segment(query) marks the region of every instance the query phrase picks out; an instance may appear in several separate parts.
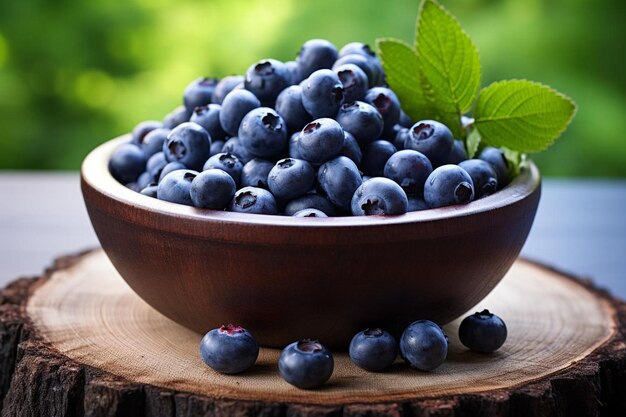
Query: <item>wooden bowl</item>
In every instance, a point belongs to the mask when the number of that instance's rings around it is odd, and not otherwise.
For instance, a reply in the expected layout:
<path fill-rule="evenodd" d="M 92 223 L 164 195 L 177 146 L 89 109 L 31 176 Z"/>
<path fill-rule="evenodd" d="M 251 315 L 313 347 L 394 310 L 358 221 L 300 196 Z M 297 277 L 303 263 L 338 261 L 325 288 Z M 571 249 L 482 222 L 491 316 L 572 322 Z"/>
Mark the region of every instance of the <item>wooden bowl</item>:
<path fill-rule="evenodd" d="M 239 324 L 250 329 L 263 346 L 280 347 L 301 338 L 315 338 L 332 347 L 345 347 L 356 332 L 370 326 L 378 326 L 399 334 L 406 325 L 417 319 L 429 319 L 441 324 L 451 321 L 479 302 L 495 287 L 516 259 L 529 233 L 540 198 L 540 175 L 533 163 L 507 186 L 496 194 L 465 205 L 409 213 L 398 216 L 375 216 L 312 218 L 244 214 L 193 208 L 154 199 L 127 189 L 110 175 L 106 164 L 114 149 L 129 138 L 124 136 L 105 143 L 91 152 L 82 164 L 81 183 L 84 200 L 97 236 L 116 269 L 137 294 L 162 314 L 200 334 L 225 323 Z"/>

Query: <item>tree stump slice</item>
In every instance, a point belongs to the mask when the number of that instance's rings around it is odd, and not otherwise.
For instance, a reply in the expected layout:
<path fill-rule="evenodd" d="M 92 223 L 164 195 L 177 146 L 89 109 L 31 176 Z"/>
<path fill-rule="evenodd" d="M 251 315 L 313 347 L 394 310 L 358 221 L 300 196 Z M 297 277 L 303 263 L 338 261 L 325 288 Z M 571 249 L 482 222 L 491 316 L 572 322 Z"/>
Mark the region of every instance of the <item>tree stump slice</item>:
<path fill-rule="evenodd" d="M 59 260 L 43 277 L 17 280 L 0 292 L 0 398 L 3 416 L 266 416 L 433 416 L 626 415 L 626 304 L 589 284 L 542 266 L 519 259 L 500 284 L 475 309 L 490 308 L 506 321 L 510 336 L 504 346 L 495 354 L 483 355 L 470 352 L 457 339 L 458 320 L 443 327 L 450 338 L 449 358 L 442 366 L 429 373 L 414 371 L 399 361 L 388 372 L 367 373 L 351 363 L 346 353 L 335 353 L 335 370 L 329 382 L 318 390 L 299 390 L 283 381 L 277 371 L 278 349 L 262 349 L 257 364 L 247 373 L 231 376 L 221 375 L 206 367 L 199 358 L 198 347 L 201 335 L 181 327 L 147 305 L 126 285 L 101 249 Z"/>

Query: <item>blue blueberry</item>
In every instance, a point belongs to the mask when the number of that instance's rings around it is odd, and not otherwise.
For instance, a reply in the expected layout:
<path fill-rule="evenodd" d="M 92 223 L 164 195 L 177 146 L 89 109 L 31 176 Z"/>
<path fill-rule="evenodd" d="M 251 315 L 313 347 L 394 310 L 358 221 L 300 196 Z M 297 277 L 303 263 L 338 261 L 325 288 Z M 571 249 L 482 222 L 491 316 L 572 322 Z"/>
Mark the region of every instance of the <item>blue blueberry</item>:
<path fill-rule="evenodd" d="M 291 200 L 304 195 L 313 188 L 315 181 L 315 172 L 312 166 L 306 161 L 298 159 L 287 158 L 278 161 L 268 175 L 268 185 L 270 190 L 275 197 L 285 200 Z"/>
<path fill-rule="evenodd" d="M 302 80 L 301 76 L 300 75 L 298 63 L 294 60 L 290 61 L 285 62 L 285 65 L 290 75 L 292 85 L 297 84 L 299 84 Z"/>
<path fill-rule="evenodd" d="M 347 103 L 360 100 L 362 101 L 369 87 L 369 82 L 366 73 L 359 67 L 353 64 L 345 64 L 333 67 L 333 71 L 337 74 L 344 88 L 345 102 Z"/>
<path fill-rule="evenodd" d="M 297 151 L 302 159 L 306 160 L 312 163 L 323 163 L 338 155 L 341 151 L 344 144 L 345 138 L 344 132 L 339 123 L 332 119 L 328 118 L 322 118 L 313 121 L 305 126 L 296 141 Z"/>
<path fill-rule="evenodd" d="M 332 71 L 328 69 L 322 69 L 316 71 L 301 83 L 302 89 L 302 103 L 307 112 L 314 118 L 334 117 L 344 101 L 344 91 L 343 86 L 338 76 Z"/>
<path fill-rule="evenodd" d="M 158 152 L 149 158 L 146 164 L 146 170 L 150 178 L 150 182 L 157 182 L 160 177 L 161 173 L 164 168 L 168 163 L 164 156 L 163 152 Z"/>
<path fill-rule="evenodd" d="M 351 210 L 352 198 L 356 190 L 362 183 L 362 177 L 355 163 L 350 159 L 344 156 L 339 156 L 319 166 L 318 175 L 318 182 L 320 187 L 330 201 L 339 209 L 347 212 Z"/>
<path fill-rule="evenodd" d="M 357 166 L 361 165 L 362 160 L 363 156 L 361 149 L 357 141 L 353 135 L 346 131 L 344 131 L 344 143 L 340 151 L 339 155 L 345 156 L 351 159 Z"/>
<path fill-rule="evenodd" d="M 192 113 L 196 107 L 208 105 L 212 101 L 212 96 L 219 80 L 214 78 L 201 77 L 191 82 L 185 89 L 183 99 L 185 107 L 189 113 Z"/>
<path fill-rule="evenodd" d="M 264 59 L 249 67 L 246 73 L 244 84 L 245 88 L 253 93 L 260 101 L 266 105 L 272 105 L 280 92 L 291 84 L 291 75 L 284 63 L 273 59 Z"/>
<path fill-rule="evenodd" d="M 191 112 L 189 112 L 185 106 L 182 105 L 177 107 L 165 116 L 163 123 L 163 127 L 169 129 L 173 129 L 184 122 L 188 122 L 191 116 Z"/>
<path fill-rule="evenodd" d="M 280 115 L 273 109 L 265 107 L 261 107 L 252 110 L 245 116 L 241 122 L 238 133 L 240 143 L 249 154 L 256 157 L 269 158 L 277 157 L 287 148 L 288 142 L 286 124 Z"/>
<path fill-rule="evenodd" d="M 277 96 L 275 107 L 277 112 L 281 115 L 285 122 L 290 133 L 299 131 L 308 123 L 312 120 L 311 115 L 307 113 L 302 103 L 302 87 L 298 85 L 293 85 L 283 90 L 279 95 Z"/>
<path fill-rule="evenodd" d="M 149 185 L 148 186 L 142 189 L 141 189 L 140 193 L 143 195 L 154 198 L 157 198 L 158 185 Z"/>
<path fill-rule="evenodd" d="M 356 190 L 351 200 L 351 204 L 352 214 L 356 216 L 361 215 L 397 215 L 406 213 L 408 205 L 407 195 L 399 185 L 390 179 L 382 177 L 374 177 L 363 182 Z"/>
<path fill-rule="evenodd" d="M 273 195 L 267 190 L 255 187 L 245 187 L 238 190 L 231 201 L 229 207 L 229 211 L 256 214 L 268 214 L 272 215 L 278 213 L 277 203 Z"/>
<path fill-rule="evenodd" d="M 170 162 L 162 168 L 158 178 L 158 183 L 160 183 L 163 179 L 166 176 L 170 173 L 174 171 L 181 170 L 185 170 L 187 169 L 185 165 L 179 162 Z"/>
<path fill-rule="evenodd" d="M 236 185 L 231 175 L 220 169 L 209 169 L 198 174 L 191 183 L 190 194 L 194 207 L 223 210 L 229 204 L 236 191 Z"/>
<path fill-rule="evenodd" d="M 382 117 L 384 122 L 383 137 L 391 137 L 395 132 L 393 128 L 399 122 L 401 109 L 400 102 L 396 94 L 388 88 L 384 87 L 374 87 L 367 91 L 364 101 L 370 104 L 376 108 Z"/>
<path fill-rule="evenodd" d="M 404 128 L 408 128 L 412 127 L 414 123 L 411 119 L 405 112 L 401 110 L 400 114 L 400 118 L 397 124 Z"/>
<path fill-rule="evenodd" d="M 158 199 L 175 203 L 193 206 L 193 202 L 191 198 L 190 191 L 192 180 L 200 173 L 192 170 L 184 169 L 170 172 L 158 183 L 157 194 Z"/>
<path fill-rule="evenodd" d="M 148 133 L 156 129 L 163 127 L 163 123 L 158 121 L 150 120 L 146 121 L 142 121 L 133 128 L 131 135 L 131 143 L 138 145 L 142 145 L 145 137 Z"/>
<path fill-rule="evenodd" d="M 430 371 L 441 365 L 446 360 L 448 349 L 448 342 L 442 329 L 436 324 L 428 320 L 419 320 L 410 324 L 404 331 L 400 339 L 399 347 L 401 356 L 412 367 L 424 371 Z"/>
<path fill-rule="evenodd" d="M 202 339 L 200 343 L 200 354 L 204 362 L 215 371 L 226 374 L 234 374 L 242 372 L 252 367 L 258 358 L 259 350 L 259 346 L 253 335 L 247 330 L 242 327 L 229 324 L 210 330 Z"/>
<path fill-rule="evenodd" d="M 250 91 L 243 89 L 234 89 L 223 100 L 219 116 L 220 123 L 224 131 L 233 136 L 237 136 L 242 119 L 252 110 L 261 106 L 261 103 L 257 97 Z"/>
<path fill-rule="evenodd" d="M 342 128 L 352 134 L 356 139 L 360 145 L 364 146 L 379 138 L 383 128 L 383 119 L 379 112 L 371 105 L 367 103 L 359 101 L 346 103 L 341 106 L 336 116 L 336 120 Z"/>
<path fill-rule="evenodd" d="M 368 83 L 370 88 L 381 84 L 380 79 L 384 79 L 384 75 L 382 71 L 382 67 L 377 59 L 372 59 L 360 54 L 349 54 L 341 57 L 337 60 L 333 66 L 333 70 L 344 65 L 351 64 L 355 65 L 361 69 L 366 75 L 368 79 Z"/>
<path fill-rule="evenodd" d="M 424 188 L 426 180 L 433 171 L 432 165 L 427 157 L 423 154 L 417 151 L 411 150 L 403 150 L 395 153 L 388 159 L 384 167 L 384 176 L 391 179 L 401 186 L 408 194 L 413 195 L 420 194 Z"/>
<path fill-rule="evenodd" d="M 218 153 L 222 152 L 222 150 L 225 144 L 225 142 L 220 140 L 215 140 L 217 141 L 212 141 L 210 149 L 210 156 L 212 156 Z"/>
<path fill-rule="evenodd" d="M 311 75 L 314 72 L 321 69 L 327 69 L 332 67 L 337 58 L 338 54 L 337 48 L 329 41 L 321 39 L 314 39 L 306 42 L 301 48 L 296 59 L 298 66 L 300 79 L 305 79 Z"/>
<path fill-rule="evenodd" d="M 200 170 L 210 154 L 211 138 L 205 129 L 195 123 L 185 122 L 175 128 L 171 131 L 163 145 L 163 152 L 168 162 L 181 162 L 188 168 L 194 170 Z"/>
<path fill-rule="evenodd" d="M 121 183 L 125 185 L 136 181 L 141 173 L 145 171 L 146 165 L 146 158 L 144 153 L 141 148 L 133 143 L 124 143 L 115 149 L 109 161 L 108 166 L 109 170 L 113 177 Z"/>
<path fill-rule="evenodd" d="M 293 214 L 293 217 L 311 217 L 324 218 L 328 217 L 323 211 L 316 209 L 312 208 L 309 208 L 301 210 Z"/>
<path fill-rule="evenodd" d="M 441 165 L 450 154 L 454 144 L 454 139 L 451 132 L 448 127 L 441 123 L 433 120 L 425 120 L 415 123 L 409 130 L 409 134 L 404 144 L 404 148 L 419 151 L 428 157 L 434 167 Z"/>
<path fill-rule="evenodd" d="M 404 150 L 405 146 L 404 145 L 407 139 L 410 135 L 410 128 L 405 128 L 397 124 L 394 129 L 395 131 L 395 135 L 396 136 L 392 135 L 393 139 L 393 143 L 397 150 Z"/>
<path fill-rule="evenodd" d="M 245 187 L 249 186 L 267 189 L 269 189 L 268 182 L 268 176 L 275 164 L 273 162 L 257 158 L 253 158 L 243 166 L 243 169 L 241 175 L 241 185 Z"/>
<path fill-rule="evenodd" d="M 481 152 L 478 158 L 490 163 L 495 170 L 497 175 L 498 184 L 500 188 L 506 186 L 510 181 L 508 174 L 509 166 L 508 161 L 505 156 L 503 152 L 499 149 L 494 147 L 485 147 Z"/>
<path fill-rule="evenodd" d="M 474 351 L 482 353 L 490 353 L 500 348 L 504 343 L 507 337 L 507 329 L 505 323 L 501 318 L 485 309 L 482 311 L 466 317 L 461 323 L 459 329 L 459 338 L 462 344 Z"/>
<path fill-rule="evenodd" d="M 397 152 L 396 147 L 390 142 L 383 140 L 376 140 L 368 145 L 365 150 L 361 168 L 364 174 L 373 177 L 379 177 L 384 175 L 384 171 L 385 165 L 390 157 Z"/>
<path fill-rule="evenodd" d="M 301 155 L 300 154 L 299 147 L 298 143 L 301 131 L 299 131 L 294 133 L 290 136 L 288 143 L 288 155 L 290 158 L 299 159 L 303 159 Z"/>
<path fill-rule="evenodd" d="M 223 129 L 220 123 L 219 117 L 221 109 L 221 105 L 215 104 L 209 104 L 205 106 L 199 106 L 194 109 L 190 118 L 190 122 L 196 123 L 204 128 L 209 134 L 213 142 L 214 141 L 221 141 L 226 140 L 227 134 Z"/>
<path fill-rule="evenodd" d="M 322 385 L 331 377 L 334 367 L 334 363 L 332 353 L 327 348 L 317 341 L 305 339 L 297 342 L 292 343 L 282 350 L 279 360 L 279 370 L 281 377 L 291 384 L 302 389 L 311 389 Z"/>
<path fill-rule="evenodd" d="M 450 153 L 445 159 L 445 164 L 457 164 L 457 165 L 463 161 L 467 160 L 467 155 L 463 141 L 459 140 L 454 140 L 454 143 Z"/>
<path fill-rule="evenodd" d="M 321 211 L 330 217 L 336 215 L 336 210 L 332 203 L 324 196 L 317 194 L 308 194 L 290 201 L 285 207 L 284 214 L 288 216 L 292 216 L 298 212 L 307 209 L 315 209 Z"/>
<path fill-rule="evenodd" d="M 474 199 L 474 188 L 472 179 L 466 171 L 457 165 L 447 164 L 449 165 L 443 165 L 435 169 L 428 177 L 424 186 L 424 199 L 430 208 L 435 208 L 468 203 Z"/>
<path fill-rule="evenodd" d="M 145 171 L 141 174 L 140 174 L 136 182 L 136 186 L 137 190 L 141 190 L 150 185 L 156 184 L 156 182 L 154 181 L 152 176 L 146 171 Z"/>
<path fill-rule="evenodd" d="M 460 162 L 458 165 L 468 173 L 472 179 L 476 199 L 495 193 L 498 188 L 497 174 L 492 165 L 485 161 L 480 159 L 471 159 Z"/>
<path fill-rule="evenodd" d="M 223 145 L 221 149 L 218 153 L 221 152 L 226 153 L 230 153 L 236 156 L 244 164 L 248 162 L 254 158 L 245 148 L 241 143 L 240 139 L 236 136 L 228 139 Z"/>
<path fill-rule="evenodd" d="M 219 104 L 221 105 L 225 97 L 236 87 L 243 84 L 245 77 L 238 75 L 230 75 L 232 76 L 227 76 L 222 79 L 218 83 L 215 87 L 211 100 L 212 103 Z"/>
<path fill-rule="evenodd" d="M 234 154 L 223 152 L 212 156 L 206 161 L 202 169 L 204 171 L 211 169 L 220 169 L 226 172 L 232 177 L 236 184 L 240 184 L 241 176 L 243 168 L 243 163 Z"/>
<path fill-rule="evenodd" d="M 163 143 L 167 140 L 167 137 L 171 131 L 171 130 L 163 128 L 156 128 L 145 135 L 141 144 L 142 149 L 147 158 L 149 158 L 153 155 L 157 153 L 162 151 L 163 147 Z"/>
<path fill-rule="evenodd" d="M 422 197 L 416 196 L 408 196 L 408 205 L 407 212 L 409 212 L 420 211 L 429 209 L 429 208 L 425 201 Z"/>
<path fill-rule="evenodd" d="M 383 85 L 385 80 L 383 68 L 379 60 L 369 46 L 369 45 L 358 42 L 353 42 L 345 45 L 339 52 L 339 57 L 338 61 L 348 56 L 359 55 L 366 59 L 371 69 L 372 77 L 370 80 L 370 87 L 378 85 Z"/>
<path fill-rule="evenodd" d="M 398 354 L 398 344 L 395 338 L 389 333 L 379 328 L 369 328 L 356 334 L 352 339 L 349 348 L 349 355 L 352 361 L 359 367 L 368 371 L 381 371 L 390 367 L 395 360 Z"/>

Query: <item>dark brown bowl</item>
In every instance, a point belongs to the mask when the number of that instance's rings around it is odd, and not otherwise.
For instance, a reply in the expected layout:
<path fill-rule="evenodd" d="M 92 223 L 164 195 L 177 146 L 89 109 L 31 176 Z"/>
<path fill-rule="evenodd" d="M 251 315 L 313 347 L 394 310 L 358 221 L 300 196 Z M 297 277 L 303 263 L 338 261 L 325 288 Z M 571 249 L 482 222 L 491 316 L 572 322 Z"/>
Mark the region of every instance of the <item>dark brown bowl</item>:
<path fill-rule="evenodd" d="M 540 175 L 533 163 L 499 193 L 465 205 L 409 213 L 398 216 L 377 216 L 310 218 L 245 214 L 199 209 L 157 200 L 127 189 L 110 175 L 106 164 L 114 149 L 129 137 L 121 137 L 105 143 L 91 152 L 82 164 L 81 181 L 83 195 L 93 226 L 104 249 L 115 267 L 136 293 L 157 310 L 180 324 L 201 333 L 224 323 L 235 323 L 250 328 L 262 345 L 280 347 L 300 338 L 315 338 L 330 346 L 345 347 L 354 333 L 368 326 L 378 326 L 397 333 L 415 319 L 428 319 L 444 324 L 464 313 L 487 295 L 503 277 L 517 257 L 529 233 L 540 197 Z"/>

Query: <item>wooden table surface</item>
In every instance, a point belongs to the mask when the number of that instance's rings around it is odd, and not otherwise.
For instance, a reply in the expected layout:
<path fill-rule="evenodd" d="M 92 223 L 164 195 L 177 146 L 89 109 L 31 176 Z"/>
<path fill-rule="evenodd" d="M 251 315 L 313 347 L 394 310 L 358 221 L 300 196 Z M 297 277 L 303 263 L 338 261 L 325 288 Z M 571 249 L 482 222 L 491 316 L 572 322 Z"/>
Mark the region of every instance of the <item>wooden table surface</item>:
<path fill-rule="evenodd" d="M 522 253 L 525 257 L 542 262 L 567 272 L 592 278 L 597 285 L 608 289 L 614 294 L 626 300 L 626 281 L 624 277 L 626 269 L 626 181 L 554 179 L 544 179 L 542 198 L 533 228 Z M 57 256 L 72 253 L 98 245 L 96 237 L 91 226 L 82 201 L 77 173 L 37 173 L 0 171 L 0 274 L 0 288 L 15 277 L 39 274 Z"/>

